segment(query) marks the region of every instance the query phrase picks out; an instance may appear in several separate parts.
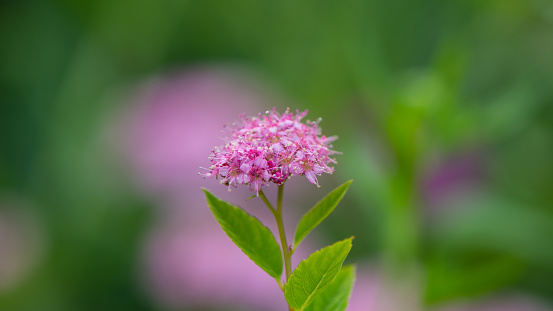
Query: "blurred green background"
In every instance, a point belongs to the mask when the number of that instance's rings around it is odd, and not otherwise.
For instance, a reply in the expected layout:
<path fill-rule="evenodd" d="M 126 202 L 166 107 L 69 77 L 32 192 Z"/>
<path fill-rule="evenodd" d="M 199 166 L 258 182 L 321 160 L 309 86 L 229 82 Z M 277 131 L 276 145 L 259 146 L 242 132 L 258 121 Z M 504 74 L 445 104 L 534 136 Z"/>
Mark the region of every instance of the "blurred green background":
<path fill-rule="evenodd" d="M 100 0 L 96 1 L 26 0 L 0 3 L 0 218 L 0 310 L 166 310 L 140 286 L 140 251 L 155 214 L 153 199 L 143 194 L 102 145 L 111 131 L 108 120 L 130 106 L 121 98 L 148 78 L 204 64 L 214 67 L 231 64 L 250 72 L 308 111 L 311 118 L 323 117 L 324 134 L 340 136 L 334 147 L 341 152 L 334 176 L 323 180 L 333 186 L 353 177 L 355 181 L 344 202 L 322 226 L 321 240 L 329 242 L 355 233 L 356 238 L 350 261 L 376 265 L 393 291 L 411 283 L 415 304 L 409 310 L 441 308 L 459 300 L 471 302 L 496 295 L 521 295 L 539 303 L 544 311 L 553 309 L 553 2 L 546 0 L 439 0 L 258 1 Z M 314 202 L 322 193 L 316 193 L 305 202 Z M 208 149 L 195 151 L 201 156 L 210 154 Z M 242 110 L 227 116 L 230 123 Z M 207 160 L 194 166 L 207 166 Z"/>

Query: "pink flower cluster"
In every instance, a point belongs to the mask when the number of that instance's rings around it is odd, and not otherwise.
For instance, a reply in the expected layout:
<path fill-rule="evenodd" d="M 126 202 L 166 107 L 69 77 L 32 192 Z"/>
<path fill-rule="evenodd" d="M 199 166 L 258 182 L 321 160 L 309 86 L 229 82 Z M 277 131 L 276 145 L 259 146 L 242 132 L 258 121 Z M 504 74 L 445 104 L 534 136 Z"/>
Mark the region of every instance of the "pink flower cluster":
<path fill-rule="evenodd" d="M 283 114 L 277 113 L 275 108 L 264 115 L 260 114 L 256 117 L 249 118 L 244 115 L 239 116 L 242 124 L 226 127 L 231 132 L 226 145 L 214 148 L 209 158 L 212 164 L 209 168 L 202 168 L 207 171 L 199 174 L 204 177 L 220 176 L 222 184 L 235 187 L 240 184 L 249 185 L 251 191 L 259 192 L 262 186 L 270 182 L 281 185 L 292 175 L 303 175 L 312 183 L 318 186 L 317 175 L 324 173 L 332 173 L 334 169 L 327 164 L 337 162 L 330 155 L 339 153 L 331 149 L 331 143 L 338 138 L 334 136 L 330 137 L 321 136 L 321 130 L 317 124 L 321 121 L 301 123 L 302 118 L 307 114 L 307 110 L 303 112 L 296 111 L 296 116 L 287 109 Z"/>

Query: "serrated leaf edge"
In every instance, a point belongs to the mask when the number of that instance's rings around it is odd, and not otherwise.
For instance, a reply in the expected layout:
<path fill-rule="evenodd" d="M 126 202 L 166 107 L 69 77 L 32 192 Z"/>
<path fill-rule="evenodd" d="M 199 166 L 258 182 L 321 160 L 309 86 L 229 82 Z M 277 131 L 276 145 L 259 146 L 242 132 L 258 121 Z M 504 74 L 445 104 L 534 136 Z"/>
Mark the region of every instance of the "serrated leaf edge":
<path fill-rule="evenodd" d="M 351 282 L 351 286 L 349 283 L 348 286 L 350 287 L 347 293 L 346 300 L 346 308 L 349 303 L 356 279 L 356 274 L 357 266 L 353 264 L 349 264 L 351 265 L 343 266 L 337 274 L 334 280 L 329 284 L 328 288 L 324 290 L 321 294 L 322 294 L 330 288 L 337 280 L 341 273 L 345 273 L 345 270 L 351 270 L 348 272 L 352 274 Z M 309 305 L 305 306 L 304 309 L 308 308 L 314 301 L 312 301 Z"/>

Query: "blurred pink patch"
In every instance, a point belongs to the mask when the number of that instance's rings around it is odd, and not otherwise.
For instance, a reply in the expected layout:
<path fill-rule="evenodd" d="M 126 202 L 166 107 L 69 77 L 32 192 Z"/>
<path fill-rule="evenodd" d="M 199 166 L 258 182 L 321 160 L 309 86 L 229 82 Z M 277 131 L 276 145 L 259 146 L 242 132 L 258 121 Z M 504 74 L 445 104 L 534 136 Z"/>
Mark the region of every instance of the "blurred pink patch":
<path fill-rule="evenodd" d="M 401 311 L 405 310 L 414 311 L 422 310 L 445 311 L 553 311 L 550 307 L 536 299 L 517 293 L 513 293 L 509 295 L 497 295 L 484 299 L 471 300 L 458 302 L 449 302 L 440 307 L 426 308 L 420 307 L 419 297 L 422 295 L 419 291 L 421 286 L 415 282 L 411 283 L 411 286 L 404 280 L 392 286 L 387 282 L 378 268 L 359 267 L 357 273 L 357 278 L 349 304 L 346 311 Z"/>
<path fill-rule="evenodd" d="M 25 208 L 25 204 L 11 198 L 2 197 L 2 202 L 0 202 L 0 294 L 8 291 L 18 285 L 38 263 L 42 258 L 43 242 L 41 238 L 43 235 L 38 225 L 36 217 L 31 214 L 29 210 Z"/>
<path fill-rule="evenodd" d="M 433 161 L 433 165 L 428 168 L 421 181 L 420 190 L 424 205 L 429 207 L 431 211 L 436 211 L 447 207 L 453 201 L 460 197 L 466 196 L 470 191 L 479 187 L 485 179 L 486 161 L 485 153 L 480 150 L 475 150 L 453 156 L 445 159 Z"/>
<path fill-rule="evenodd" d="M 262 270 L 254 265 L 230 240 L 221 230 L 214 230 L 211 226 L 203 230 L 196 230 L 192 233 L 185 228 L 179 229 L 162 229 L 154 234 L 149 241 L 147 265 L 153 270 L 150 286 L 157 300 L 161 301 L 167 307 L 176 309 L 183 306 L 191 307 L 212 306 L 240 306 L 256 310 L 285 310 L 286 304 L 277 283 Z"/>
<path fill-rule="evenodd" d="M 356 279 L 352 293 L 349 302 L 347 310 L 350 311 L 375 311 L 380 310 L 377 305 L 379 286 L 379 279 L 376 272 L 361 268 L 357 268 L 357 272 Z"/>
<path fill-rule="evenodd" d="M 181 191 L 198 184 L 197 172 L 200 165 L 206 162 L 206 158 L 213 145 L 221 144 L 223 125 L 232 121 L 241 112 L 251 113 L 260 109 L 267 109 L 273 105 L 272 98 L 263 88 L 244 75 L 236 72 L 205 68 L 150 80 L 138 94 L 134 103 L 136 110 L 132 113 L 130 130 L 128 135 L 130 159 L 138 176 L 139 181 L 146 190 L 163 193 Z"/>

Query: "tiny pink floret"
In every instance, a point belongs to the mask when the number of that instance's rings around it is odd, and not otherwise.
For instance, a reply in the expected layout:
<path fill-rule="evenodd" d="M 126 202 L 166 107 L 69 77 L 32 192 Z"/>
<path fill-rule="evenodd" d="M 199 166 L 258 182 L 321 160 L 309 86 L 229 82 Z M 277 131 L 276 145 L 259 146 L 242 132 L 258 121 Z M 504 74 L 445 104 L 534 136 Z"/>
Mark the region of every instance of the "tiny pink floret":
<path fill-rule="evenodd" d="M 302 124 L 301 120 L 307 115 L 307 110 L 302 112 L 296 111 L 295 115 L 287 110 L 282 114 L 277 113 L 275 108 L 264 115 L 260 114 L 256 117 L 249 118 L 242 114 L 240 118 L 242 124 L 226 127 L 230 134 L 224 146 L 214 148 L 209 158 L 212 164 L 209 168 L 203 168 L 204 172 L 198 173 L 205 178 L 215 176 L 222 179 L 221 183 L 231 187 L 235 187 L 240 184 L 249 185 L 250 190 L 258 192 L 263 185 L 270 183 L 281 185 L 290 177 L 294 175 L 304 176 L 312 183 L 318 186 L 317 176 L 323 173 L 331 173 L 335 170 L 328 164 L 337 162 L 329 156 L 339 153 L 331 149 L 331 143 L 336 140 L 336 136 L 329 137 L 321 136 L 321 130 L 319 126 L 320 119 L 315 122 L 308 121 Z"/>

